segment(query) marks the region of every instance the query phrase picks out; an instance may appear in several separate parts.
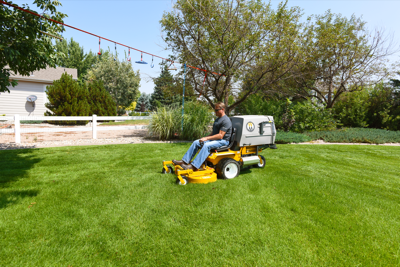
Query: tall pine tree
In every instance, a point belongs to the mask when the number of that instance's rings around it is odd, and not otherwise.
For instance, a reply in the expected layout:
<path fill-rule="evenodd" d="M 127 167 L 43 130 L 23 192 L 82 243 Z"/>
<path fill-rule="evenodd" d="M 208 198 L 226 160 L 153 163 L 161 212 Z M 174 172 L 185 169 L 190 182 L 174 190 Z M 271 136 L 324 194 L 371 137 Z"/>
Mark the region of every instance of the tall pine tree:
<path fill-rule="evenodd" d="M 91 114 L 95 114 L 98 116 L 116 116 L 116 104 L 111 95 L 107 91 L 104 87 L 103 82 L 94 80 L 96 81 L 87 82 L 87 86 L 89 95 L 88 101 L 91 108 Z"/>
<path fill-rule="evenodd" d="M 150 109 L 153 110 L 157 109 L 157 107 L 166 105 L 167 101 L 165 97 L 164 91 L 167 91 L 167 88 L 173 86 L 174 81 L 173 77 L 169 71 L 167 65 L 163 64 L 161 68 L 162 68 L 162 70 L 160 76 L 154 79 L 154 81 L 155 85 L 153 94 L 151 94 L 150 103 Z"/>
<path fill-rule="evenodd" d="M 57 58 L 58 61 L 57 64 L 62 67 L 71 68 L 77 68 L 79 80 L 82 80 L 87 73 L 90 68 L 97 62 L 97 57 L 91 50 L 88 54 L 84 52 L 84 48 L 80 46 L 78 42 L 74 41 L 72 37 L 69 42 L 66 40 L 60 41 L 56 41 L 55 48 L 56 46 L 57 51 L 64 55 Z"/>
<path fill-rule="evenodd" d="M 73 80 L 72 75 L 68 75 L 67 73 L 63 73 L 60 79 L 53 82 L 53 85 L 47 86 L 47 91 L 46 91 L 49 102 L 44 105 L 51 111 L 46 111 L 45 116 L 89 116 L 91 112 L 91 108 L 88 102 L 88 92 L 85 86 L 80 86 L 77 81 Z M 66 122 L 60 122 L 63 124 L 85 124 L 88 122 L 80 121 L 74 122 L 68 121 Z"/>

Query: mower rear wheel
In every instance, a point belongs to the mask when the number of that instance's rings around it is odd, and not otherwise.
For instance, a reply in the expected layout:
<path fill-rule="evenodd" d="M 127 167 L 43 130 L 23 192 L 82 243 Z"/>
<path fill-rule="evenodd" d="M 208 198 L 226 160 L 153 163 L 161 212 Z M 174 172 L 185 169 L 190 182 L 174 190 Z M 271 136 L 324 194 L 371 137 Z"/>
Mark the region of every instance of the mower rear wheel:
<path fill-rule="evenodd" d="M 257 164 L 252 165 L 252 167 L 257 168 L 264 168 L 266 163 L 264 156 L 260 155 L 261 159 L 261 160 L 262 161 Z"/>
<path fill-rule="evenodd" d="M 162 172 L 164 174 L 172 174 L 173 172 L 173 168 L 171 166 L 167 166 L 168 170 L 167 172 L 163 167 Z"/>
<path fill-rule="evenodd" d="M 230 158 L 224 158 L 217 164 L 216 171 L 218 175 L 224 179 L 232 179 L 238 176 L 240 172 L 240 166 L 238 162 Z"/>
<path fill-rule="evenodd" d="M 181 182 L 179 178 L 177 178 L 176 183 L 176 184 L 181 185 L 187 185 L 188 183 L 188 179 L 184 176 L 182 176 L 182 178 L 184 181 L 184 183 Z"/>

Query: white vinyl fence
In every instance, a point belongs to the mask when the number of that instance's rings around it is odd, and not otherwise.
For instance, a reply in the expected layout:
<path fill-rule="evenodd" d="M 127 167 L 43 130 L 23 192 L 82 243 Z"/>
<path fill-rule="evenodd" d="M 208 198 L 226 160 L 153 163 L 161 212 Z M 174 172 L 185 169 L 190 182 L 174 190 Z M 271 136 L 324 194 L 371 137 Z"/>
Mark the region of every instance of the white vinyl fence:
<path fill-rule="evenodd" d="M 97 131 L 109 131 L 132 130 L 146 129 L 148 125 L 128 125 L 106 126 L 102 126 L 98 127 L 98 121 L 115 121 L 138 120 L 150 119 L 150 116 L 99 116 L 95 115 L 91 116 L 23 116 L 17 115 L 13 116 L 0 116 L 0 134 L 15 134 L 15 143 L 20 144 L 21 142 L 21 133 L 43 133 L 66 132 L 83 132 L 92 131 L 92 139 L 97 139 Z M 65 126 L 43 127 L 35 126 L 31 124 L 31 128 L 21 127 L 21 121 L 90 121 L 92 126 Z"/>

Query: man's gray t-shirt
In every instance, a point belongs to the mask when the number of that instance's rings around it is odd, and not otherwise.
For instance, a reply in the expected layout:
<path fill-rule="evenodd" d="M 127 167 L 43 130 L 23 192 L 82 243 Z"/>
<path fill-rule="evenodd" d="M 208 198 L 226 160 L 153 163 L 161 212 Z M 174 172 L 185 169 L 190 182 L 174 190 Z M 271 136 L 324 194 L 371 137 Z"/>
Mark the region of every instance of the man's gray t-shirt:
<path fill-rule="evenodd" d="M 230 138 L 232 133 L 232 125 L 231 121 L 227 115 L 225 115 L 221 117 L 216 119 L 213 125 L 213 130 L 211 135 L 215 135 L 219 133 L 220 129 L 221 130 L 227 133 L 223 136 L 223 140 L 225 140 L 229 141 Z"/>

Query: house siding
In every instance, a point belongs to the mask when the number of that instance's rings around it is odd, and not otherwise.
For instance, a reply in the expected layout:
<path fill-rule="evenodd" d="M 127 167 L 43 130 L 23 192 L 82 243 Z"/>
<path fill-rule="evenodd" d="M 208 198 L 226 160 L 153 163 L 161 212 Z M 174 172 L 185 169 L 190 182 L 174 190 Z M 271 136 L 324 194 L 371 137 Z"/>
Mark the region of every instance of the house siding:
<path fill-rule="evenodd" d="M 47 101 L 47 97 L 45 91 L 47 86 L 52 84 L 39 83 L 23 81 L 19 81 L 17 86 L 9 88 L 11 93 L 5 92 L 0 94 L 0 115 L 6 114 L 4 115 L 11 116 L 17 114 L 24 116 L 43 116 L 46 110 L 47 110 L 44 105 Z M 36 95 L 37 99 L 34 106 L 29 102 L 25 99 L 30 95 Z"/>

